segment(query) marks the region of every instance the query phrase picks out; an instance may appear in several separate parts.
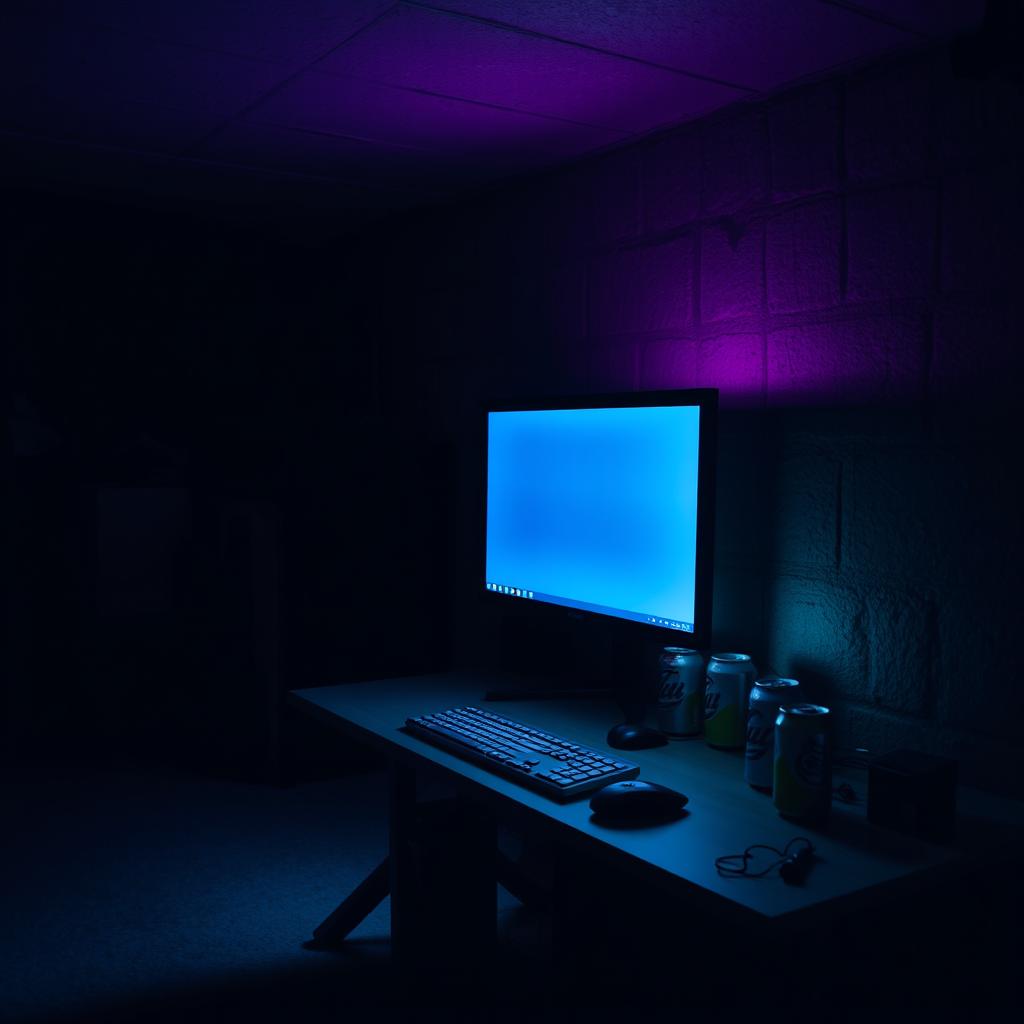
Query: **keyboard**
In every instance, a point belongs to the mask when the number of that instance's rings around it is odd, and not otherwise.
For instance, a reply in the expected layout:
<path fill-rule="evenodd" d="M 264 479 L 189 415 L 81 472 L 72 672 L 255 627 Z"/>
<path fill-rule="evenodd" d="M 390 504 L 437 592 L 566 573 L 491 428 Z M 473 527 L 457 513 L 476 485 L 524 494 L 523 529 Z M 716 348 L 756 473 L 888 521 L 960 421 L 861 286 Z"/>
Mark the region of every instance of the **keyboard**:
<path fill-rule="evenodd" d="M 476 707 L 467 706 L 407 719 L 405 726 L 406 731 L 435 745 L 560 801 L 565 801 L 615 782 L 635 778 L 639 773 L 639 767 L 601 750 L 595 750 Z"/>

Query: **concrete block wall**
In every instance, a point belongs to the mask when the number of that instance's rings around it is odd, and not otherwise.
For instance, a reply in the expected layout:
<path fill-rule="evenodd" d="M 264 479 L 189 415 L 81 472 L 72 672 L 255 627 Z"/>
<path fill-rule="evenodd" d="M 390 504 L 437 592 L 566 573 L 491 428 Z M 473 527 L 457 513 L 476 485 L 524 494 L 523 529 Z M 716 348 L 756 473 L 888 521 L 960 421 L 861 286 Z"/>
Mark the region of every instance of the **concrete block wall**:
<path fill-rule="evenodd" d="M 466 205 L 429 214 L 386 245 L 384 255 L 417 282 L 412 295 L 379 313 L 379 336 L 399 368 L 385 377 L 384 398 L 403 402 L 421 425 L 460 441 L 484 397 L 716 385 L 722 393 L 716 565 L 716 647 L 750 650 L 761 669 L 798 676 L 814 698 L 836 707 L 842 743 L 878 748 L 907 745 L 958 756 L 967 780 L 1006 790 L 1018 787 L 1022 704 L 1014 648 L 1022 547 L 1017 416 L 1024 340 L 1017 278 L 1023 234 L 1021 85 L 1005 79 L 959 80 L 943 47 L 857 70 L 741 107 Z M 465 644 L 483 626 L 462 613 Z M 462 513 L 472 530 L 473 496 L 468 486 Z M 462 470 L 472 480 L 472 453 Z"/>

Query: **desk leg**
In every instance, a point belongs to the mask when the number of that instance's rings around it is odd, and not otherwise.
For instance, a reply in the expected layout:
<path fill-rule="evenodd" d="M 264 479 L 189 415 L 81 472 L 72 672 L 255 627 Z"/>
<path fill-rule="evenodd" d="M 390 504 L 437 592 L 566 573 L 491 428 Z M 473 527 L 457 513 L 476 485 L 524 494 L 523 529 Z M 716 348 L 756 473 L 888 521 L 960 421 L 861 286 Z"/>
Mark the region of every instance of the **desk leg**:
<path fill-rule="evenodd" d="M 312 944 L 317 947 L 330 948 L 339 946 L 348 936 L 388 895 L 390 874 L 389 858 L 385 858 L 357 888 L 315 929 Z"/>
<path fill-rule="evenodd" d="M 391 903 L 391 938 L 392 958 L 396 964 L 402 964 L 415 950 L 415 927 L 417 923 L 416 905 L 418 894 L 415 839 L 416 833 L 416 783 L 414 770 L 394 763 L 390 772 L 390 805 L 389 864 Z"/>
<path fill-rule="evenodd" d="M 435 805 L 417 805 L 414 771 L 397 765 L 392 768 L 391 787 L 390 882 L 392 955 L 397 966 L 406 971 L 440 973 L 450 978 L 475 971 L 492 960 L 495 939 L 497 899 L 495 880 L 496 831 L 493 820 L 478 806 L 457 799 Z"/>

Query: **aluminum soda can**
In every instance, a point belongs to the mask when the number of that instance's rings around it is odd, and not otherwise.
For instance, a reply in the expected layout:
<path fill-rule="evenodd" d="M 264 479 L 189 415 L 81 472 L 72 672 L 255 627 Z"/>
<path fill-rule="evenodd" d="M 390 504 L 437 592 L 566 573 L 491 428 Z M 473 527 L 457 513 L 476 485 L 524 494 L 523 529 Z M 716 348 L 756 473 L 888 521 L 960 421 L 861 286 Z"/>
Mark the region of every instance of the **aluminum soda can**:
<path fill-rule="evenodd" d="M 774 739 L 775 725 L 781 704 L 794 704 L 800 700 L 799 682 L 792 678 L 766 677 L 755 682 L 750 694 L 747 721 L 745 763 L 745 779 L 752 787 L 768 792 L 772 790 L 774 763 Z"/>
<path fill-rule="evenodd" d="M 736 653 L 712 654 L 707 671 L 705 692 L 704 727 L 705 738 L 708 745 L 722 749 L 741 749 L 745 746 L 747 709 L 749 693 L 757 674 L 755 666 L 749 655 Z"/>
<path fill-rule="evenodd" d="M 805 820 L 820 820 L 826 817 L 831 807 L 832 782 L 831 777 L 831 711 L 827 708 L 812 704 L 782 704 L 776 717 L 773 786 L 773 802 L 781 816 Z"/>
<path fill-rule="evenodd" d="M 674 736 L 691 736 L 700 734 L 703 715 L 705 668 L 703 657 L 694 649 L 675 647 L 665 647 L 660 658 L 660 683 L 656 711 L 657 727 L 661 732 Z"/>

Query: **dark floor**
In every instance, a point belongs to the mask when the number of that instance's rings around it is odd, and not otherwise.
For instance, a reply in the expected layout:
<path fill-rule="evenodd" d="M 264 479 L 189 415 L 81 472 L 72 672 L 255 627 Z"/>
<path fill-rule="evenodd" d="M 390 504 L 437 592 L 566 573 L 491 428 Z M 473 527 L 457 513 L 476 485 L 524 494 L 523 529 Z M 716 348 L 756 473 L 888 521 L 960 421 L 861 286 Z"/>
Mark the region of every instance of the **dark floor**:
<path fill-rule="evenodd" d="M 386 852 L 385 779 L 374 772 L 284 789 L 194 777 L 154 769 L 50 767 L 4 787 L 3 806 L 8 829 L 0 922 L 0 1021 L 143 1020 L 291 1015 L 303 1020 L 337 1019 L 338 1010 L 364 1004 L 400 1007 L 422 1003 L 421 994 L 405 991 L 389 966 L 389 908 L 387 900 L 353 934 L 344 953 L 304 949 L 313 928 Z M 510 958 L 530 943 L 533 921 L 513 898 L 499 889 L 502 942 Z"/>
<path fill-rule="evenodd" d="M 639 1016 L 663 1016 L 662 1008 L 685 1008 L 688 1019 L 703 1019 L 716 1005 L 768 1009 L 765 1001 L 801 1005 L 800 991 L 779 995 L 759 973 L 760 954 L 739 933 L 712 940 L 691 920 L 671 917 L 672 934 L 705 934 L 686 956 L 645 972 L 643 962 L 618 985 L 618 1000 L 604 999 L 607 968 L 569 997 L 550 985 L 550 971 L 559 954 L 551 949 L 548 922 L 499 888 L 499 954 L 494 977 L 463 976 L 457 963 L 429 989 L 399 976 L 389 965 L 389 904 L 383 903 L 354 933 L 342 953 L 305 948 L 313 927 L 376 865 L 386 849 L 385 778 L 374 771 L 285 789 L 205 778 L 146 766 L 94 767 L 48 765 L 44 770 L 25 766 L 3 786 L 2 803 L 6 834 L 0 905 L 0 1020 L 16 1022 L 272 1020 L 335 1021 L 365 1017 L 425 1020 L 622 1020 L 635 989 Z M 1016 911 L 1000 905 L 1003 881 L 994 888 L 968 892 L 952 910 L 927 897 L 914 913 L 947 928 L 949 914 L 970 912 L 972 921 L 952 930 L 954 946 L 942 939 L 939 959 L 896 938 L 878 961 L 863 959 L 892 926 L 869 921 L 846 952 L 823 955 L 829 1019 L 844 1019 L 845 1006 L 901 1006 L 1000 1002 L 1014 988 L 1010 972 L 979 945 L 996 912 L 1012 920 Z M 634 934 L 618 934 L 607 961 L 614 966 L 634 942 Z M 903 956 L 918 963 L 916 976 L 901 970 Z M 1010 964 L 1016 955 L 1000 940 L 995 946 Z M 880 961 L 889 981 L 880 982 Z"/>

